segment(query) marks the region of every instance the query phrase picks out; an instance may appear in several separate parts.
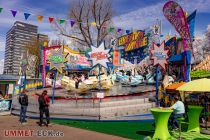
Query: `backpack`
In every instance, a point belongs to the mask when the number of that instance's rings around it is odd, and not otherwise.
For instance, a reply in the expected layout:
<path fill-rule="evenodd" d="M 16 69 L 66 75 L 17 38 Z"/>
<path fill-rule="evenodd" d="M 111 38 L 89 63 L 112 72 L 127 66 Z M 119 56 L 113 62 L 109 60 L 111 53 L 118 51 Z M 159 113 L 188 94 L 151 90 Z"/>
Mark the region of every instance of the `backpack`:
<path fill-rule="evenodd" d="M 22 105 L 28 105 L 27 95 L 20 95 L 19 98 L 19 103 Z"/>
<path fill-rule="evenodd" d="M 41 94 L 38 99 L 39 104 L 40 108 L 47 106 L 46 105 L 46 103 L 44 98 Z"/>

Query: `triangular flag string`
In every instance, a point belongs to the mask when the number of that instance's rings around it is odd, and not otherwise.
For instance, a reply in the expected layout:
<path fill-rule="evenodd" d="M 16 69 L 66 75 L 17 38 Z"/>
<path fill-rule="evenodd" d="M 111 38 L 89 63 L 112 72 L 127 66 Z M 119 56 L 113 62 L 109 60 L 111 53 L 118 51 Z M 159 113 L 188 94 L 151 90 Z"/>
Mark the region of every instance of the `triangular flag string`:
<path fill-rule="evenodd" d="M 10 10 L 14 18 L 16 16 L 17 12 L 18 11 L 12 10 Z"/>
<path fill-rule="evenodd" d="M 25 19 L 26 21 L 28 19 L 31 14 L 27 13 L 24 13 Z"/>
<path fill-rule="evenodd" d="M 111 32 L 115 31 L 119 33 L 123 33 L 125 31 L 126 34 L 128 34 L 134 31 L 130 30 L 129 30 L 118 27 L 113 27 L 109 25 L 103 25 L 103 30 L 108 30 L 106 31 Z M 70 21 L 68 22 L 72 28 L 74 26 L 76 22 L 78 22 L 78 24 L 80 24 L 84 26 L 88 26 L 87 25 L 85 22 L 81 21 L 76 21 L 77 20 L 71 19 L 60 19 L 56 20 L 61 24 L 63 24 L 67 21 Z M 29 20 L 27 19 L 31 16 L 37 16 L 38 21 L 41 22 L 43 20 L 44 16 L 42 15 L 32 14 L 34 13 L 29 12 L 25 12 L 24 15 L 25 20 Z M 12 14 L 13 17 L 16 17 L 18 11 L 16 10 L 10 10 Z M 99 26 L 101 25 L 96 25 L 98 24 L 94 21 L 92 23 L 91 21 L 88 25 L 92 26 L 94 27 Z M 53 17 L 49 16 L 48 19 L 49 23 L 55 22 L 54 21 L 55 19 Z M 0 10 L 0 14 L 3 10 L 3 9 L 1 6 Z M 121 21 L 121 16 L 120 19 Z"/>

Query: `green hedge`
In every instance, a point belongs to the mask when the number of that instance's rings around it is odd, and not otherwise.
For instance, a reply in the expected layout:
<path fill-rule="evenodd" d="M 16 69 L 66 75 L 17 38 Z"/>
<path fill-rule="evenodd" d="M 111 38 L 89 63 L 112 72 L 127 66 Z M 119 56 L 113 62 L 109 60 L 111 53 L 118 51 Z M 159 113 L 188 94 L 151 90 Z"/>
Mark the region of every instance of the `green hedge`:
<path fill-rule="evenodd" d="M 210 77 L 210 71 L 203 70 L 200 70 L 196 71 L 192 71 L 190 74 L 191 78 L 205 78 Z"/>

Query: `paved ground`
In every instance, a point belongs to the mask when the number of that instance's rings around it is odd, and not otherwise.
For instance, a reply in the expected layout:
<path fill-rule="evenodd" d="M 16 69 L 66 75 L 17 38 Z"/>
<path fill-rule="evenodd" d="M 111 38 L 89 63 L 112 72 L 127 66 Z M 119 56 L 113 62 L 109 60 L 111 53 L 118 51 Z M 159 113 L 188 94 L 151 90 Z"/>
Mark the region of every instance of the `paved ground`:
<path fill-rule="evenodd" d="M 50 139 L 51 140 L 61 140 L 59 139 L 66 140 L 111 140 L 124 140 L 125 138 L 118 137 L 100 133 L 86 130 L 59 125 L 55 124 L 50 125 L 52 126 L 46 127 L 47 126 L 40 127 L 36 124 L 37 120 L 29 119 L 27 124 L 25 125 L 21 125 L 18 121 L 18 117 L 12 116 L 0 116 L 0 140 L 35 140 L 39 139 L 44 140 Z M 6 130 L 24 130 L 28 132 L 31 132 L 27 130 L 33 130 L 33 136 L 31 137 L 5 137 L 5 133 L 8 134 Z M 43 137 L 36 136 L 39 135 L 41 135 L 41 130 L 44 130 L 45 133 L 43 134 L 47 134 L 45 130 L 53 132 L 53 133 L 50 134 L 58 134 L 58 132 L 63 132 L 65 136 L 61 137 L 47 137 L 41 136 Z M 18 132 L 22 132 L 24 131 L 20 131 Z"/>

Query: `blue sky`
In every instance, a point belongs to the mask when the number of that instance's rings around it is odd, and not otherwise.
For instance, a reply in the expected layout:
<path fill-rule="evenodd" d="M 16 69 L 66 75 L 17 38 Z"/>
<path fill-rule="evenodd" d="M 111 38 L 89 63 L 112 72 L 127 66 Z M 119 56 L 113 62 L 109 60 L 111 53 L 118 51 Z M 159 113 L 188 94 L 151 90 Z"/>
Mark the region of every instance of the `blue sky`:
<path fill-rule="evenodd" d="M 48 21 L 48 17 L 51 16 L 58 18 L 62 18 L 66 19 L 70 5 L 70 2 L 76 0 L 0 0 L 0 7 L 4 8 L 0 16 L 0 60 L 4 58 L 4 51 L 5 47 L 6 33 L 12 26 L 15 21 L 18 20 L 39 26 L 39 32 L 47 34 L 51 38 L 57 38 L 55 31 L 51 27 Z M 176 33 L 173 28 L 170 24 L 164 17 L 162 12 L 162 8 L 164 4 L 167 0 L 112 0 L 113 6 L 113 14 L 114 12 L 113 21 L 114 25 L 121 28 L 126 29 L 134 28 L 135 29 L 144 29 L 148 27 L 153 24 L 157 18 L 161 19 L 163 24 L 163 34 L 167 34 L 171 30 L 173 35 Z M 197 37 L 205 33 L 207 27 L 210 23 L 210 0 L 175 0 L 182 6 L 184 10 L 190 13 L 197 9 L 196 25 L 195 28 Z M 23 15 L 24 11 L 25 12 L 32 13 L 32 14 L 26 22 Z M 35 15 L 43 15 L 44 17 L 43 22 L 38 22 Z M 12 9 L 18 11 L 17 16 L 13 18 L 10 11 Z"/>

